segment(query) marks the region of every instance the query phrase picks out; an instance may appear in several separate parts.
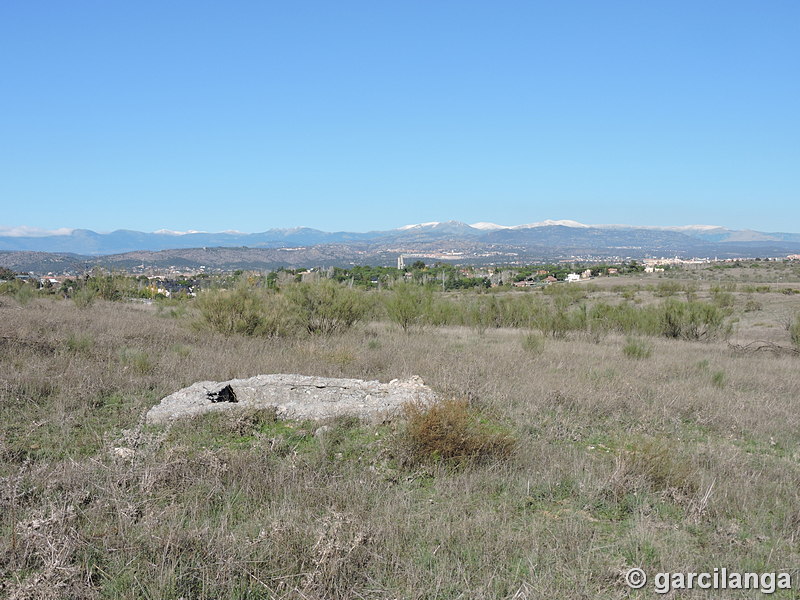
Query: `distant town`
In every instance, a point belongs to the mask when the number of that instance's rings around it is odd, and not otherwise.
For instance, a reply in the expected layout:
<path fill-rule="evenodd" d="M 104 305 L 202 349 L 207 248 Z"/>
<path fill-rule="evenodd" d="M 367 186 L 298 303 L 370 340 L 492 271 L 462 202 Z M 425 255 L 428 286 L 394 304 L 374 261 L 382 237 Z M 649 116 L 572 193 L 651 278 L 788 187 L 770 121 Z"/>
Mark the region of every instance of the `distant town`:
<path fill-rule="evenodd" d="M 107 269 L 96 266 L 81 271 L 73 270 L 55 273 L 19 272 L 0 267 L 0 286 L 25 284 L 44 293 L 59 294 L 68 297 L 91 281 L 103 297 L 103 280 L 116 290 L 113 294 L 145 299 L 193 297 L 203 288 L 230 286 L 242 278 L 265 287 L 279 287 L 291 282 L 310 282 L 322 279 L 332 279 L 352 286 L 381 288 L 397 281 L 410 281 L 425 285 L 435 285 L 444 291 L 475 288 L 537 288 L 559 283 L 577 283 L 605 277 L 612 277 L 629 274 L 656 275 L 677 269 L 687 270 L 712 267 L 738 266 L 744 263 L 761 263 L 800 262 L 800 253 L 781 257 L 715 258 L 690 258 L 668 257 L 611 261 L 578 257 L 553 263 L 521 265 L 512 263 L 492 266 L 473 266 L 449 263 L 462 257 L 457 253 L 431 252 L 410 252 L 397 255 L 397 267 L 373 266 L 281 268 L 272 270 L 256 269 L 228 269 L 212 268 L 202 265 L 197 269 L 188 269 L 175 265 L 161 268 L 143 263 L 126 269 Z"/>

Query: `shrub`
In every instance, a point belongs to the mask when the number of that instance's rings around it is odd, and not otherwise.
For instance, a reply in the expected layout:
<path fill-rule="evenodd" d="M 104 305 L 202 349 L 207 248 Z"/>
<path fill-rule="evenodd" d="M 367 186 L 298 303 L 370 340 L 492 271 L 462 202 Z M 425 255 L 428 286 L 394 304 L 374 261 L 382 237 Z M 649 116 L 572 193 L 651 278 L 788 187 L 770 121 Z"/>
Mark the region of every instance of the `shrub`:
<path fill-rule="evenodd" d="M 495 297 L 487 298 L 475 298 L 470 301 L 466 309 L 466 317 L 469 325 L 480 333 L 484 333 L 488 327 L 497 327 L 501 326 L 503 321 L 499 304 Z"/>
<path fill-rule="evenodd" d="M 186 296 L 175 296 L 177 297 L 158 299 L 156 303 L 158 315 L 163 317 L 179 319 L 187 315 L 188 309 Z"/>
<path fill-rule="evenodd" d="M 630 358 L 639 359 L 649 358 L 652 353 L 652 346 L 634 338 L 628 338 L 626 344 L 623 348 L 624 355 Z"/>
<path fill-rule="evenodd" d="M 562 310 L 557 305 L 554 309 L 549 307 L 538 312 L 533 318 L 533 322 L 544 334 L 554 338 L 563 338 L 573 327 L 570 318 L 570 314 L 566 309 Z"/>
<path fill-rule="evenodd" d="M 155 369 L 155 365 L 146 351 L 128 348 L 124 348 L 120 350 L 120 361 L 125 365 L 131 368 L 136 374 L 145 375 L 152 373 Z"/>
<path fill-rule="evenodd" d="M 495 457 L 502 458 L 508 456 L 514 448 L 516 441 L 512 434 L 504 427 L 487 419 L 478 411 L 470 406 L 466 400 L 449 399 L 429 406 L 417 404 L 405 405 L 404 414 L 407 420 L 402 437 L 406 462 L 413 464 L 428 461 L 446 461 L 458 464 Z"/>
<path fill-rule="evenodd" d="M 451 325 L 469 325 L 469 320 L 464 303 L 458 301 L 458 299 L 444 293 L 434 293 L 430 287 L 427 289 L 429 294 L 430 302 L 424 305 L 423 323 L 437 327 Z"/>
<path fill-rule="evenodd" d="M 790 327 L 790 338 L 794 346 L 800 351 L 800 315 L 797 315 L 793 323 Z"/>
<path fill-rule="evenodd" d="M 84 282 L 83 287 L 90 290 L 94 296 L 99 297 L 104 300 L 113 301 L 117 301 L 134 295 L 134 289 L 132 280 L 127 276 L 120 274 L 109 274 L 97 273 L 88 277 Z"/>
<path fill-rule="evenodd" d="M 717 371 L 713 373 L 711 381 L 714 386 L 722 389 L 725 385 L 725 371 Z"/>
<path fill-rule="evenodd" d="M 27 284 L 24 284 L 19 286 L 19 287 L 14 294 L 16 301 L 22 306 L 26 306 L 37 294 L 36 290 L 32 286 Z"/>
<path fill-rule="evenodd" d="M 524 350 L 533 354 L 541 354 L 544 349 L 545 341 L 542 335 L 532 332 L 523 337 L 522 344 Z"/>
<path fill-rule="evenodd" d="M 654 295 L 658 297 L 668 297 L 673 296 L 678 293 L 681 289 L 681 285 L 679 283 L 671 281 L 665 281 L 658 284 L 658 285 L 654 291 Z"/>
<path fill-rule="evenodd" d="M 601 334 L 613 330 L 627 334 L 636 333 L 646 335 L 658 335 L 658 319 L 654 307 L 640 308 L 627 303 L 612 305 L 602 302 L 596 304 L 588 311 L 587 324 L 591 332 L 595 334 Z"/>
<path fill-rule="evenodd" d="M 584 285 L 560 284 L 555 284 L 553 285 L 549 285 L 542 290 L 545 295 L 554 297 L 556 299 L 560 298 L 567 304 L 575 303 L 582 299 L 585 299 L 588 295 L 588 291 Z"/>
<path fill-rule="evenodd" d="M 197 305 L 200 312 L 200 319 L 194 323 L 201 328 L 208 328 L 227 335 L 235 334 L 273 336 L 286 335 L 296 330 L 296 321 L 291 314 L 284 298 L 276 293 L 261 292 L 245 286 L 241 286 L 232 291 L 220 290 L 211 290 L 201 293 L 197 299 Z"/>
<path fill-rule="evenodd" d="M 65 343 L 67 351 L 74 354 L 87 354 L 91 351 L 93 344 L 93 340 L 88 335 L 80 335 L 70 334 L 67 338 Z"/>
<path fill-rule="evenodd" d="M 72 294 L 72 299 L 76 307 L 80 309 L 85 309 L 89 307 L 94 303 L 96 295 L 96 291 L 88 287 L 83 287 Z"/>
<path fill-rule="evenodd" d="M 749 298 L 745 303 L 744 308 L 744 312 L 750 312 L 761 311 L 763 307 L 761 303 L 751 298 Z"/>
<path fill-rule="evenodd" d="M 174 353 L 183 358 L 190 356 L 192 349 L 191 347 L 180 343 L 175 343 L 177 344 L 172 345 L 171 349 Z"/>
<path fill-rule="evenodd" d="M 668 299 L 660 306 L 660 315 L 661 333 L 667 337 L 688 339 L 692 340 L 711 339 L 726 335 L 730 332 L 730 325 L 726 325 L 725 320 L 729 312 L 713 304 L 698 301 L 692 302 L 684 302 Z"/>
<path fill-rule="evenodd" d="M 611 491 L 619 498 L 631 493 L 642 491 L 657 493 L 666 493 L 677 499 L 684 499 L 695 492 L 698 488 L 696 470 L 689 460 L 683 455 L 679 448 L 664 440 L 654 439 L 646 439 L 639 442 L 631 449 L 620 452 L 616 459 L 616 467 L 611 479 Z"/>
<path fill-rule="evenodd" d="M 413 327 L 423 324 L 426 316 L 431 310 L 433 302 L 431 291 L 407 282 L 403 282 L 394 286 L 392 293 L 388 295 L 385 301 L 385 307 L 390 320 L 399 325 L 406 333 Z"/>
<path fill-rule="evenodd" d="M 715 305 L 721 308 L 728 308 L 733 307 L 735 303 L 735 299 L 733 294 L 729 292 L 723 291 L 712 291 L 712 300 Z"/>
<path fill-rule="evenodd" d="M 287 287 L 285 293 L 292 310 L 297 316 L 300 323 L 309 333 L 327 335 L 347 330 L 366 316 L 370 309 L 370 305 L 364 293 L 344 287 L 333 281 L 328 280 L 315 283 L 302 283 Z"/>
<path fill-rule="evenodd" d="M 553 337 L 564 337 L 569 331 L 588 331 L 596 336 L 612 331 L 628 334 L 654 335 L 695 340 L 710 339 L 729 334 L 731 326 L 725 321 L 731 311 L 707 302 L 683 302 L 670 297 L 658 306 L 638 307 L 627 302 L 614 305 L 599 301 L 590 307 L 585 304 L 570 307 L 564 305 L 565 296 L 556 297 L 553 307 L 539 303 L 530 303 L 525 307 L 523 325 L 539 329 L 543 334 Z M 503 312 L 503 325 L 510 325 Z"/>

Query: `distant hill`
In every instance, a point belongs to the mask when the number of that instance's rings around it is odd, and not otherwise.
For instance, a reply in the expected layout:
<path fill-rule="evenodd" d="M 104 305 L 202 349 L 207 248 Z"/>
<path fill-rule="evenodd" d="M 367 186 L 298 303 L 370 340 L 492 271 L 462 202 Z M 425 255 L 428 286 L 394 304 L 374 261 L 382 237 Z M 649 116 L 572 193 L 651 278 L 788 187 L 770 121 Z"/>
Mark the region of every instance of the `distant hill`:
<path fill-rule="evenodd" d="M 777 256 L 800 252 L 800 234 L 732 230 L 716 226 L 648 227 L 621 225 L 587 225 L 573 221 L 550 221 L 514 226 L 480 223 L 470 225 L 456 221 L 409 225 L 387 231 L 359 232 L 326 232 L 309 228 L 271 229 L 261 233 L 143 232 L 120 230 L 105 234 L 79 229 L 55 235 L 0 235 L 0 265 L 23 271 L 44 272 L 81 271 L 93 265 L 130 269 L 137 266 L 222 269 L 241 268 L 264 269 L 318 265 L 395 264 L 398 254 L 429 254 L 433 258 L 473 264 L 597 258 L 619 259 L 670 256 L 732 257 Z"/>
<path fill-rule="evenodd" d="M 234 232 L 210 233 L 199 232 L 185 233 L 159 232 L 149 233 L 127 230 L 118 230 L 103 234 L 84 229 L 73 230 L 68 234 L 40 236 L 16 236 L 0 235 L 0 250 L 62 252 L 75 253 L 85 255 L 106 255 L 141 250 L 161 250 L 179 248 L 214 247 L 266 247 L 299 246 L 366 239 L 370 239 L 370 234 L 350 233 L 330 233 L 308 228 L 274 229 L 261 233 L 250 234 Z"/>

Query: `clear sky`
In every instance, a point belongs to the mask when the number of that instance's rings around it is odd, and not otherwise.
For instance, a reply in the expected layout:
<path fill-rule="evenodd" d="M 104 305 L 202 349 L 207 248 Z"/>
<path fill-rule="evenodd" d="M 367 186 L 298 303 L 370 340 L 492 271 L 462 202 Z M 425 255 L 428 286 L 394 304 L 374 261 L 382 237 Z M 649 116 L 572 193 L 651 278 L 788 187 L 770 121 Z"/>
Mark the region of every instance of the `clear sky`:
<path fill-rule="evenodd" d="M 507 225 L 554 219 L 646 225 L 712 224 L 769 231 L 800 231 L 800 4 L 797 0 L 377 1 L 210 1 L 6 0 L 0 4 L 0 225 L 48 228 L 222 230 L 258 231 L 302 225 L 328 230 L 366 231 L 431 220 L 491 221 Z"/>

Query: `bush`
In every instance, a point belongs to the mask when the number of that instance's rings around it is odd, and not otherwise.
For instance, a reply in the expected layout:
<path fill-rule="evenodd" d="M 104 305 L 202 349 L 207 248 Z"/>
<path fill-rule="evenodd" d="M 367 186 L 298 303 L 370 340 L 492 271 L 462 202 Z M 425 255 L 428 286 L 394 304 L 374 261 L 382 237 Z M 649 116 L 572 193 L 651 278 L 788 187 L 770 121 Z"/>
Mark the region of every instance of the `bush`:
<path fill-rule="evenodd" d="M 713 304 L 702 302 L 681 302 L 670 299 L 662 304 L 660 317 L 662 334 L 667 337 L 688 339 L 692 340 L 709 339 L 727 335 L 730 331 L 730 325 L 725 325 L 725 319 L 730 313 Z"/>
<path fill-rule="evenodd" d="M 547 296 L 551 296 L 555 299 L 562 299 L 567 305 L 572 304 L 584 299 L 588 296 L 588 291 L 584 285 L 575 285 L 563 283 L 549 285 L 542 290 L 543 294 Z"/>
<path fill-rule="evenodd" d="M 563 338 L 570 330 L 574 329 L 569 317 L 570 313 L 566 310 L 557 307 L 553 309 L 543 310 L 536 318 L 539 327 L 545 335 L 548 335 L 554 338 Z"/>
<path fill-rule="evenodd" d="M 127 348 L 122 348 L 119 354 L 120 358 L 120 362 L 129 367 L 138 375 L 146 375 L 152 373 L 155 369 L 155 365 L 146 351 Z"/>
<path fill-rule="evenodd" d="M 750 312 L 761 311 L 763 307 L 761 303 L 751 298 L 749 298 L 745 303 L 744 308 L 744 312 Z"/>
<path fill-rule="evenodd" d="M 616 468 L 611 480 L 611 490 L 618 499 L 628 494 L 643 491 L 660 494 L 666 493 L 676 499 L 685 499 L 695 493 L 698 487 L 696 469 L 679 448 L 666 440 L 654 439 L 644 439 L 635 444 L 632 449 L 623 451 L 617 455 Z"/>
<path fill-rule="evenodd" d="M 200 311 L 200 320 L 195 323 L 201 328 L 207 327 L 227 335 L 235 334 L 269 336 L 280 336 L 293 334 L 303 330 L 313 334 L 329 334 L 344 331 L 366 316 L 371 307 L 365 293 L 345 288 L 331 280 L 315 283 L 301 283 L 289 286 L 282 293 L 258 290 L 241 283 L 234 291 L 218 290 L 202 292 L 198 297 L 197 304 Z"/>
<path fill-rule="evenodd" d="M 600 301 L 589 308 L 585 303 L 569 309 L 558 305 L 554 307 L 531 304 L 529 310 L 529 325 L 552 337 L 564 337 L 569 331 L 588 331 L 597 336 L 612 331 L 626 334 L 655 335 L 695 340 L 710 339 L 728 334 L 731 326 L 724 321 L 731 312 L 706 302 L 684 302 L 670 298 L 657 306 L 638 307 L 629 303 L 613 305 Z"/>
<path fill-rule="evenodd" d="M 712 300 L 715 305 L 721 308 L 728 308 L 733 307 L 735 303 L 735 299 L 733 294 L 729 292 L 721 291 L 712 291 Z"/>
<path fill-rule="evenodd" d="M 187 315 L 188 309 L 188 299 L 179 295 L 174 297 L 168 298 L 158 299 L 156 303 L 158 315 L 163 317 L 179 319 Z"/>
<path fill-rule="evenodd" d="M 76 307 L 80 309 L 85 309 L 89 307 L 94 303 L 96 296 L 96 291 L 88 287 L 83 287 L 77 291 L 72 295 L 72 299 Z"/>
<path fill-rule="evenodd" d="M 524 350 L 533 354 L 541 354 L 544 349 L 545 341 L 542 335 L 532 332 L 523 337 L 522 344 Z"/>
<path fill-rule="evenodd" d="M 347 330 L 366 316 L 370 310 L 370 303 L 364 293 L 344 287 L 333 281 L 328 280 L 315 283 L 301 283 L 287 287 L 285 293 L 292 310 L 296 315 L 302 327 L 310 333 L 327 335 Z"/>
<path fill-rule="evenodd" d="M 261 292 L 245 286 L 241 286 L 232 291 L 214 290 L 202 292 L 197 299 L 197 305 L 200 312 L 200 319 L 194 324 L 201 328 L 209 328 L 226 335 L 240 334 L 247 335 L 274 336 L 286 335 L 296 330 L 297 325 L 288 308 L 285 299 L 275 293 Z"/>
<path fill-rule="evenodd" d="M 652 346 L 634 338 L 628 338 L 626 344 L 623 348 L 624 355 L 630 358 L 639 359 L 649 358 L 652 353 Z"/>
<path fill-rule="evenodd" d="M 402 437 L 406 462 L 412 464 L 430 461 L 446 461 L 458 464 L 495 457 L 500 458 L 507 457 L 514 448 L 516 440 L 506 428 L 488 420 L 464 400 L 449 399 L 429 406 L 417 404 L 407 404 L 404 409 L 404 415 L 407 420 Z"/>
<path fill-rule="evenodd" d="M 65 344 L 67 351 L 74 354 L 89 354 L 93 345 L 93 341 L 88 335 L 80 335 L 70 334 L 67 338 Z"/>
<path fill-rule="evenodd" d="M 478 297 L 471 300 L 468 304 L 466 310 L 466 318 L 469 326 L 476 330 L 480 333 L 484 333 L 488 327 L 498 327 L 502 325 L 502 320 L 498 303 L 495 297 L 491 297 L 487 299 Z"/>
<path fill-rule="evenodd" d="M 800 314 L 795 319 L 793 324 L 790 327 L 790 338 L 794 346 L 800 351 Z"/>
<path fill-rule="evenodd" d="M 628 303 L 624 303 L 616 305 L 611 305 L 604 302 L 599 302 L 592 307 L 587 316 L 587 323 L 591 332 L 597 334 L 605 333 L 612 330 L 622 333 L 630 334 L 635 333 L 645 335 L 655 335 L 659 333 L 657 310 L 653 307 L 640 308 Z"/>
<path fill-rule="evenodd" d="M 27 284 L 24 284 L 19 286 L 19 287 L 14 294 L 16 301 L 22 306 L 26 306 L 33 298 L 37 296 L 36 290 L 31 286 Z"/>
<path fill-rule="evenodd" d="M 130 278 L 121 274 L 105 274 L 99 273 L 91 276 L 84 282 L 83 287 L 92 291 L 94 295 L 104 300 L 113 301 L 117 301 L 133 295 L 133 284 Z"/>
<path fill-rule="evenodd" d="M 395 285 L 392 292 L 385 300 L 385 307 L 390 320 L 399 325 L 406 333 L 413 327 L 423 324 L 425 318 L 431 311 L 433 300 L 431 291 L 408 282 L 404 282 Z"/>
<path fill-rule="evenodd" d="M 711 381 L 714 386 L 722 389 L 725 385 L 725 371 L 717 371 L 713 373 Z"/>
<path fill-rule="evenodd" d="M 668 297 L 676 295 L 682 289 L 680 284 L 676 282 L 670 281 L 665 281 L 658 284 L 654 291 L 654 295 L 658 297 Z"/>

